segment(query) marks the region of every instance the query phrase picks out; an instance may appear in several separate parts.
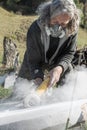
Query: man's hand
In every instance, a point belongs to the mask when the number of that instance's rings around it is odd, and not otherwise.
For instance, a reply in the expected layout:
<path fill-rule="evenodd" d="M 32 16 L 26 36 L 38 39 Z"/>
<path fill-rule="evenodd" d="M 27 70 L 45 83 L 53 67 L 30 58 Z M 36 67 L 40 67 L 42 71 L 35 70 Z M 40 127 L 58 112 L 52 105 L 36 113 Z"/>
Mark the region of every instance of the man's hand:
<path fill-rule="evenodd" d="M 40 78 L 36 78 L 34 81 L 35 85 L 39 86 L 42 82 L 42 79 Z"/>
<path fill-rule="evenodd" d="M 50 81 L 48 87 L 51 87 L 55 85 L 60 79 L 61 73 L 63 72 L 63 68 L 60 66 L 58 66 L 54 68 L 50 71 L 48 76 L 50 77 Z"/>

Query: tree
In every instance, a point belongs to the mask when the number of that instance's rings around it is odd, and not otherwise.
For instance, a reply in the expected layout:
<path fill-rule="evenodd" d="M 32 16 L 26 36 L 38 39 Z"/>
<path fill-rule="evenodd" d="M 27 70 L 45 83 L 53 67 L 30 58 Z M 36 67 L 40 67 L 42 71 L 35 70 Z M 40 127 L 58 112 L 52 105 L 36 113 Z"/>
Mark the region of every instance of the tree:
<path fill-rule="evenodd" d="M 85 4 L 87 1 L 87 0 L 79 0 L 79 2 Z"/>

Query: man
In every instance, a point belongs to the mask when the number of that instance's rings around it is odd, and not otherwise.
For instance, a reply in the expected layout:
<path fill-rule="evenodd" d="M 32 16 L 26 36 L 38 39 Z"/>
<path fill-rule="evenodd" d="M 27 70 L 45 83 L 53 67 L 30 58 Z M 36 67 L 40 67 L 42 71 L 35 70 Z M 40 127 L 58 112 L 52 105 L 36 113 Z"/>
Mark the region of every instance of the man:
<path fill-rule="evenodd" d="M 28 31 L 27 38 L 27 47 L 22 65 L 19 73 L 19 77 L 26 78 L 30 80 L 34 79 L 37 84 L 39 84 L 43 81 L 44 77 L 44 70 L 47 69 L 49 70 L 49 74 L 48 75 L 50 78 L 49 86 L 52 86 L 59 82 L 61 78 L 65 73 L 67 71 L 72 60 L 75 52 L 76 50 L 76 40 L 79 24 L 79 20 L 78 11 L 75 4 L 72 0 L 54 0 L 50 2 L 41 6 L 40 7 L 38 11 L 38 12 L 40 16 L 37 20 L 33 22 Z"/>

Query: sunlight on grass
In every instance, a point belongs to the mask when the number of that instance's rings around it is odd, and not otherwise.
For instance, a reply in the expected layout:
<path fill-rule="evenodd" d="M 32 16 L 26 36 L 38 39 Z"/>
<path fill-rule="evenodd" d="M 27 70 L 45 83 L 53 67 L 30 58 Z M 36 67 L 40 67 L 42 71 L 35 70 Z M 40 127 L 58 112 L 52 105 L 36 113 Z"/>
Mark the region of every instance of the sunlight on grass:
<path fill-rule="evenodd" d="M 10 96 L 12 94 L 12 90 L 10 89 L 6 89 L 0 86 L 0 100 L 2 98 L 6 98 Z"/>
<path fill-rule="evenodd" d="M 80 27 L 78 35 L 78 39 L 77 42 L 78 40 L 77 44 L 79 48 L 84 47 L 82 46 L 87 45 L 87 30 L 81 29 Z"/>
<path fill-rule="evenodd" d="M 3 52 L 2 53 L 3 49 L 3 40 L 4 36 L 6 36 L 10 38 L 17 44 L 18 50 L 20 53 L 20 61 L 22 61 L 26 46 L 26 41 L 25 37 L 26 39 L 26 33 L 27 35 L 28 28 L 37 17 L 38 16 L 27 16 L 17 15 L 11 12 L 9 12 L 0 7 L 0 61 L 1 63 Z M 18 39 L 19 38 L 21 39 Z"/>

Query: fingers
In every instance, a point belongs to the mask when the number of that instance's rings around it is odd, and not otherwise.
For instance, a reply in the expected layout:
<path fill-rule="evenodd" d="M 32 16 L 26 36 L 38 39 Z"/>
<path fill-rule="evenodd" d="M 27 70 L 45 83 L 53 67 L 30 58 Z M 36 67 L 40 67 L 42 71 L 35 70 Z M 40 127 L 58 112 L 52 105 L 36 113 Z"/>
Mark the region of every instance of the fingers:
<path fill-rule="evenodd" d="M 51 87 L 55 86 L 58 81 L 59 81 L 60 77 L 60 73 L 54 69 L 49 72 L 50 81 L 48 87 Z"/>
<path fill-rule="evenodd" d="M 49 87 L 52 87 L 55 83 L 55 78 L 53 74 L 53 72 L 51 72 L 50 75 Z"/>
<path fill-rule="evenodd" d="M 53 76 L 50 78 L 49 87 L 52 87 L 56 85 L 56 84 L 59 80 L 59 78 L 60 76 L 55 77 L 57 76 Z"/>
<path fill-rule="evenodd" d="M 56 84 L 56 80 L 53 78 L 52 78 L 49 83 L 48 87 L 52 87 Z"/>
<path fill-rule="evenodd" d="M 34 81 L 35 85 L 39 86 L 42 82 L 42 79 L 40 78 L 36 78 Z"/>

